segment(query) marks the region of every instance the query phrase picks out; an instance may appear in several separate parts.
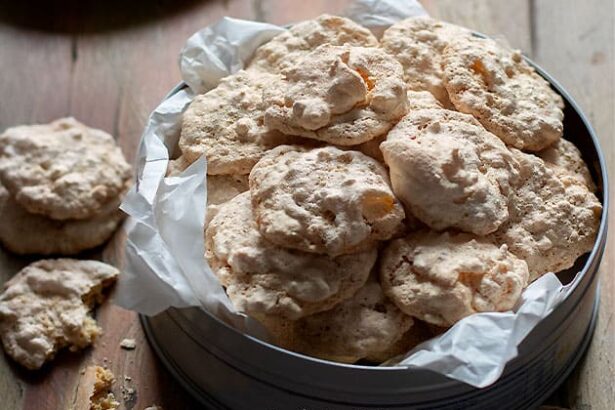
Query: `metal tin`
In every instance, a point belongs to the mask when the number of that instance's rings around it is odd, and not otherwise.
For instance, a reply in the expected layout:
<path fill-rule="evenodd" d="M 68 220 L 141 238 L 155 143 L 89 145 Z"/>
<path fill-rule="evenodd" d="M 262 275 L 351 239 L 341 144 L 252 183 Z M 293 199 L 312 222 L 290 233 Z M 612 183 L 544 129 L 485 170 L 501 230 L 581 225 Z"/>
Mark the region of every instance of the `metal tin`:
<path fill-rule="evenodd" d="M 290 352 L 241 333 L 213 316 L 199 309 L 170 309 L 154 317 L 140 317 L 148 339 L 162 361 L 180 383 L 206 407 L 216 409 L 359 409 L 382 408 L 417 409 L 526 409 L 538 406 L 565 380 L 589 344 L 595 325 L 598 306 L 598 269 L 606 244 L 608 193 L 606 166 L 596 135 L 578 106 L 564 89 L 546 73 L 530 61 L 563 97 L 566 103 L 564 126 L 566 136 L 580 149 L 599 188 L 598 195 L 604 206 L 599 232 L 592 252 L 580 258 L 573 268 L 559 275 L 564 280 L 571 280 L 576 272 L 582 272 L 573 285 L 574 291 L 550 315 L 538 324 L 519 347 L 519 355 L 507 364 L 500 379 L 489 387 L 478 389 L 428 370 L 391 367 L 374 367 L 334 363 Z M 179 85 L 175 92 L 185 85 Z"/>

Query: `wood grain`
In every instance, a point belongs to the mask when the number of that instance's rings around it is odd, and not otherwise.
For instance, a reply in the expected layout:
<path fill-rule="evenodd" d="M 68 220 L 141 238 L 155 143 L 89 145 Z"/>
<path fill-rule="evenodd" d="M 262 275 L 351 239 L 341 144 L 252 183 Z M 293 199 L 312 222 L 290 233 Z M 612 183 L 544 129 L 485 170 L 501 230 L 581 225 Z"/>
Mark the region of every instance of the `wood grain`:
<path fill-rule="evenodd" d="M 340 14 L 352 0 L 322 0 L 291 2 L 283 0 L 238 0 L 198 1 L 194 0 L 64 1 L 46 0 L 33 10 L 28 2 L 10 2 L 0 7 L 0 115 L 0 130 L 21 123 L 46 122 L 61 116 L 72 115 L 89 124 L 109 131 L 117 138 L 127 156 L 132 160 L 148 114 L 180 79 L 176 56 L 186 40 L 195 31 L 225 15 L 282 24 L 292 23 L 325 13 Z M 491 35 L 504 35 L 512 46 L 523 50 L 563 83 L 585 110 L 600 136 L 608 163 L 615 161 L 615 147 L 610 138 L 615 129 L 613 0 L 589 0 L 585 2 L 566 0 L 423 0 L 423 4 L 433 16 Z M 107 303 L 98 310 L 97 317 L 105 332 L 92 348 L 79 353 L 64 352 L 40 372 L 25 372 L 0 354 L 0 408 L 46 410 L 71 408 L 81 379 L 79 371 L 92 364 L 108 366 L 118 378 L 113 390 L 125 409 L 142 409 L 155 403 L 167 409 L 194 409 L 198 407 L 162 367 L 147 344 L 135 314 Z M 602 301 L 598 328 L 586 359 L 550 403 L 582 410 L 607 410 L 615 400 L 615 389 L 611 381 L 615 371 L 615 336 L 613 318 L 615 311 L 615 284 L 610 269 L 615 263 L 611 240 L 602 267 Z M 13 257 L 0 250 L 0 284 L 33 259 Z M 88 253 L 82 257 L 100 257 L 121 267 L 122 234 L 120 234 L 104 249 Z M 119 347 L 122 338 L 135 338 L 138 347 L 130 352 Z M 135 389 L 135 394 L 127 394 L 128 389 Z"/>

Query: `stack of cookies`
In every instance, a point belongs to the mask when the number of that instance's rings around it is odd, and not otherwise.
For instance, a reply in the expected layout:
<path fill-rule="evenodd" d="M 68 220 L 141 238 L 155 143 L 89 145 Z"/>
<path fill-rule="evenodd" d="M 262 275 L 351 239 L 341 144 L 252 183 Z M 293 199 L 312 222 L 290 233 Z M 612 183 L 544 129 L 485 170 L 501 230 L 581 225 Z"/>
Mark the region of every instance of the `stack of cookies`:
<path fill-rule="evenodd" d="M 262 322 L 280 346 L 317 357 L 351 363 L 364 359 L 379 363 L 403 352 L 473 313 L 512 310 L 526 285 L 542 275 L 571 267 L 577 258 L 592 249 L 602 212 L 589 171 L 575 146 L 563 138 L 563 101 L 518 53 L 490 39 L 479 38 L 463 28 L 423 17 L 404 20 L 390 27 L 379 41 L 366 29 L 345 18 L 325 15 L 299 24 L 258 48 L 247 68 L 223 79 L 217 88 L 195 98 L 184 114 L 179 147 L 182 154 L 170 164 L 169 175 L 177 174 L 203 155 L 208 160 L 207 192 L 206 259 L 237 309 Z"/>
<path fill-rule="evenodd" d="M 64 118 L 45 125 L 20 126 L 7 129 L 0 137 L 0 242 L 10 251 L 20 254 L 75 254 L 102 244 L 112 235 L 124 217 L 118 206 L 129 185 L 131 170 L 112 136 L 102 131 L 87 127 L 72 118 Z"/>

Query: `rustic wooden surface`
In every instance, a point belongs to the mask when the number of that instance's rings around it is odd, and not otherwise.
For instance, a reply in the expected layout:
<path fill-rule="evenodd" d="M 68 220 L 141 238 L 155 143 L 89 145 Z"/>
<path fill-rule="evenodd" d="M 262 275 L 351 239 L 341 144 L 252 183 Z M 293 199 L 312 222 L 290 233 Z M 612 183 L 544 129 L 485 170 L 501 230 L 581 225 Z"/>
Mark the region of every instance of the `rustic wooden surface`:
<path fill-rule="evenodd" d="M 2 2 L 0 11 L 0 130 L 16 124 L 42 122 L 69 115 L 115 134 L 129 159 L 133 157 L 147 115 L 180 78 L 176 62 L 178 52 L 190 34 L 225 15 L 284 24 L 315 16 L 323 12 L 341 13 L 350 0 L 321 0 L 294 2 L 279 0 L 174 1 L 168 0 L 48 1 Z M 589 116 L 600 137 L 609 165 L 614 160 L 615 145 L 612 141 L 615 117 L 614 0 L 424 0 L 423 4 L 433 16 L 464 25 L 490 35 L 502 35 L 553 74 L 571 93 Z M 78 354 L 62 352 L 52 364 L 35 373 L 23 371 L 0 354 L 0 407 L 4 409 L 71 409 L 80 379 L 80 370 L 91 364 L 107 365 L 117 376 L 115 391 L 125 409 L 142 409 L 154 403 L 173 410 L 198 408 L 161 366 L 146 343 L 135 314 L 106 303 L 96 314 L 106 333 L 93 348 Z M 550 399 L 550 403 L 581 410 L 611 410 L 615 401 L 615 333 L 612 326 L 615 309 L 615 283 L 612 276 L 615 255 L 609 244 L 601 270 L 602 277 L 600 319 L 589 352 L 562 389 Z M 30 260 L 9 255 L 0 250 L 0 284 Z M 130 351 L 120 349 L 119 344 L 125 336 L 137 339 L 137 349 Z M 108 260 L 117 261 L 117 252 L 121 245 L 111 243 L 102 254 Z"/>

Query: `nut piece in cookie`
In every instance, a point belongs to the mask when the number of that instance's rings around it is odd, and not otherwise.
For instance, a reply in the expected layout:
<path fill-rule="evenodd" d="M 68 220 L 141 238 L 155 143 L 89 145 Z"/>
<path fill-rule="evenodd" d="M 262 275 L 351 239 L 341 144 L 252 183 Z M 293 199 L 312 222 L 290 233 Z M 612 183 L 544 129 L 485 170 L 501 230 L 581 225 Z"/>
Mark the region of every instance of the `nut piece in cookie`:
<path fill-rule="evenodd" d="M 499 137 L 507 144 L 520 149 L 531 151 L 539 151 L 549 146 L 561 137 L 563 130 L 563 100 L 550 86 L 524 59 L 519 50 L 511 50 L 493 40 L 473 37 L 453 40 L 445 49 L 443 61 L 445 86 L 456 109 L 474 116 L 490 131 Z"/>
<path fill-rule="evenodd" d="M 330 146 L 311 150 L 293 146 L 280 146 L 270 152 L 259 161 L 250 174 L 250 192 L 254 216 L 260 233 L 266 239 L 277 245 L 309 252 L 326 254 L 334 256 L 352 253 L 375 246 L 376 241 L 390 239 L 400 228 L 405 215 L 403 209 L 390 188 L 386 169 L 375 160 L 357 151 L 344 151 Z"/>
<path fill-rule="evenodd" d="M 432 228 L 438 230 L 453 228 L 481 235 L 493 232 L 508 218 L 508 197 L 512 180 L 518 178 L 519 169 L 514 157 L 502 141 L 487 131 L 470 115 L 443 109 L 437 108 L 412 111 L 395 126 L 380 147 L 389 167 L 393 190 L 411 213 Z"/>
<path fill-rule="evenodd" d="M 467 29 L 427 17 L 421 16 L 406 19 L 394 24 L 385 31 L 381 40 L 381 46 L 401 63 L 404 70 L 404 80 L 407 84 L 409 89 L 417 91 L 425 90 L 431 93 L 447 108 L 453 107 L 443 83 L 442 56 L 444 50 L 450 41 L 457 38 L 464 38 L 472 35 Z"/>
<path fill-rule="evenodd" d="M 64 118 L 45 125 L 19 126 L 7 129 L 0 137 L 0 181 L 8 190 L 16 201 L 30 213 L 41 214 L 53 219 L 82 219 L 91 218 L 117 199 L 123 191 L 131 175 L 131 170 L 112 136 L 103 131 L 90 128 L 71 118 Z"/>
<path fill-rule="evenodd" d="M 385 250 L 381 259 L 380 278 L 385 293 L 405 313 L 435 325 L 444 327 L 452 325 L 463 318 L 475 313 L 493 311 L 506 311 L 514 306 L 528 282 L 528 271 L 527 264 L 508 251 L 505 245 L 499 246 L 480 238 L 467 234 L 436 233 L 423 231 L 391 242 Z"/>
<path fill-rule="evenodd" d="M 377 252 L 375 248 L 365 252 L 333 258 L 325 255 L 319 255 L 287 249 L 271 243 L 261 236 L 253 219 L 249 192 L 245 192 L 222 205 L 218 213 L 210 223 L 206 231 L 206 257 L 210 266 L 225 288 L 229 297 L 237 309 L 258 319 L 270 316 L 293 320 L 331 308 L 340 302 L 351 297 L 366 282 L 377 257 Z"/>
<path fill-rule="evenodd" d="M 532 281 L 547 272 L 558 272 L 572 266 L 577 258 L 592 249 L 600 223 L 602 207 L 597 197 L 576 176 L 560 172 L 546 165 L 542 158 L 513 149 L 511 150 L 520 165 L 521 173 L 518 184 L 514 187 L 509 203 L 509 219 L 493 234 L 493 240 L 499 243 L 508 245 L 510 252 L 527 261 Z"/>
<path fill-rule="evenodd" d="M 294 25 L 287 31 L 278 35 L 257 49 L 248 66 L 248 70 L 260 71 L 267 73 L 280 73 L 285 69 L 291 67 L 312 50 L 321 45 L 326 44 L 337 46 L 345 45 L 371 47 L 378 47 L 378 41 L 369 30 L 346 18 L 324 14 L 315 19 L 302 22 Z"/>
<path fill-rule="evenodd" d="M 264 99 L 267 106 L 265 117 L 266 126 L 290 135 L 295 135 L 323 141 L 337 145 L 356 145 L 385 134 L 408 110 L 406 88 L 402 78 L 402 69 L 400 64 L 379 48 L 322 45 L 309 54 L 296 65 L 284 71 L 284 76 L 273 86 L 265 90 Z"/>
<path fill-rule="evenodd" d="M 181 135 L 178 143 L 182 153 L 182 161 L 174 166 L 180 171 L 205 154 L 207 160 L 207 172 L 212 175 L 225 174 L 248 174 L 253 165 L 258 161 L 265 151 L 284 142 L 288 142 L 288 138 L 275 131 L 265 128 L 263 120 L 264 112 L 262 97 L 263 90 L 270 85 L 278 76 L 265 73 L 241 71 L 222 79 L 218 86 L 205 94 L 196 96 L 183 115 Z"/>
<path fill-rule="evenodd" d="M 341 303 L 330 310 L 303 318 L 291 324 L 292 330 L 290 335 L 282 335 L 288 340 L 282 341 L 283 347 L 302 353 L 328 360 L 348 363 L 352 363 L 367 357 L 382 357 L 385 352 L 387 356 L 382 361 L 405 351 L 393 352 L 392 347 L 400 344 L 405 334 L 413 325 L 413 319 L 399 310 L 384 294 L 379 283 L 375 280 L 370 280 L 351 298 Z"/>
<path fill-rule="evenodd" d="M 48 255 L 55 254 L 70 255 L 94 248 L 104 243 L 110 238 L 124 218 L 124 214 L 119 208 L 119 199 L 102 210 L 100 214 L 88 219 L 68 220 L 54 220 L 41 215 L 29 213 L 16 202 L 5 188 L 0 183 L 0 243 L 13 253 L 22 254 L 33 254 Z"/>
<path fill-rule="evenodd" d="M 590 191 L 596 192 L 596 187 L 586 163 L 585 163 L 579 150 L 573 143 L 562 138 L 547 148 L 536 153 L 539 157 L 543 159 L 546 165 L 553 168 L 554 171 L 572 175 L 587 186 Z"/>
<path fill-rule="evenodd" d="M 88 346 L 101 334 L 101 330 L 89 313 L 95 304 L 102 302 L 104 289 L 114 283 L 119 273 L 116 268 L 98 261 L 82 261 L 70 259 L 57 259 L 55 260 L 41 260 L 24 268 L 4 285 L 4 290 L 0 297 L 0 334 L 6 353 L 17 362 L 30 369 L 38 369 L 48 360 L 52 359 L 58 350 L 67 346 L 74 351 Z"/>

